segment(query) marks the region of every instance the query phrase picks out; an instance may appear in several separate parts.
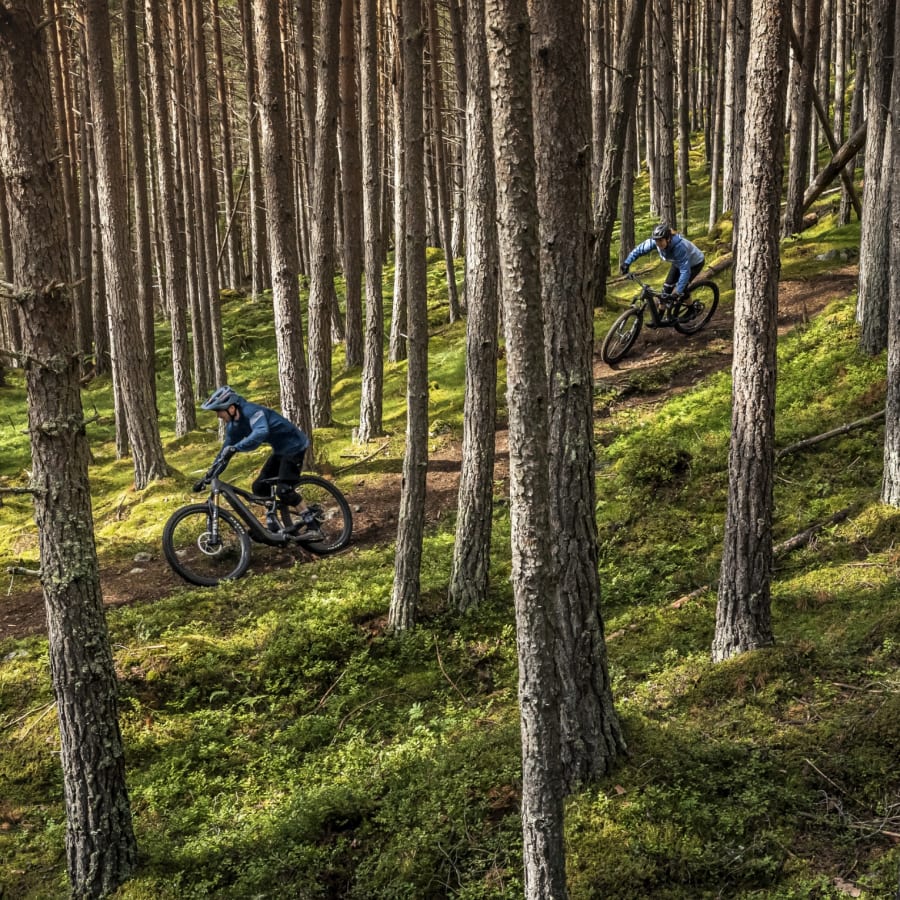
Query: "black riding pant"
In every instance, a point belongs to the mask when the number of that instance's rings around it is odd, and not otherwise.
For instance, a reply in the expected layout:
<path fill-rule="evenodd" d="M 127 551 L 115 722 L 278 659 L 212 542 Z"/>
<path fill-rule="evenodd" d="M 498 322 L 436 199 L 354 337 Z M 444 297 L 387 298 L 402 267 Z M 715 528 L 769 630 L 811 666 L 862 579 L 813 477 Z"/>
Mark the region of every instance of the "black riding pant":
<path fill-rule="evenodd" d="M 670 293 L 673 291 L 680 277 L 680 269 L 677 265 L 673 264 L 670 269 L 669 273 L 663 288 L 663 292 Z M 701 262 L 691 268 L 688 286 L 704 267 L 705 263 Z"/>
<path fill-rule="evenodd" d="M 301 451 L 298 455 L 284 456 L 273 453 L 266 461 L 252 485 L 253 493 L 259 496 L 266 496 L 270 494 L 271 486 L 265 482 L 271 479 L 276 479 L 276 494 L 280 499 L 293 493 L 301 474 L 305 451 Z"/>

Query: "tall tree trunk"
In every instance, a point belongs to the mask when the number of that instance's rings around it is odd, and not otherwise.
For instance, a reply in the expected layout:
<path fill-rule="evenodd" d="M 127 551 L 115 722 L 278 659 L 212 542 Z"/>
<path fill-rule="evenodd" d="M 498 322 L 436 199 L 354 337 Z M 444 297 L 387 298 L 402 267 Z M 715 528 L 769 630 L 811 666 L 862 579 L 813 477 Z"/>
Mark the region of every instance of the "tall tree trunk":
<path fill-rule="evenodd" d="M 714 108 L 710 111 L 711 131 L 710 194 L 708 229 L 711 234 L 714 230 L 720 214 L 720 189 L 722 185 L 723 127 L 725 109 L 725 93 L 724 74 L 726 67 L 725 55 L 726 43 L 723 34 L 719 34 L 717 64 L 716 68 L 717 76 L 714 82 Z M 728 0 L 720 0 L 721 16 L 720 20 L 722 33 L 728 18 Z"/>
<path fill-rule="evenodd" d="M 296 221 L 291 182 L 290 147 L 285 118 L 284 63 L 277 10 L 266 0 L 252 0 L 259 86 L 259 105 L 262 135 L 261 160 L 264 182 L 272 280 L 281 405 L 284 415 L 311 436 L 312 428 L 309 401 L 309 378 L 305 360 L 298 292 Z"/>
<path fill-rule="evenodd" d="M 128 117 L 128 139 L 132 159 L 131 176 L 134 200 L 134 227 L 136 258 L 136 284 L 140 327 L 147 361 L 150 367 L 149 378 L 155 395 L 155 341 L 153 315 L 153 282 L 149 209 L 149 195 L 147 179 L 147 158 L 140 90 L 139 60 L 135 4 L 138 0 L 124 0 L 122 5 L 124 46 L 123 51 Z"/>
<path fill-rule="evenodd" d="M 188 304 L 186 269 L 187 264 L 183 234 L 183 208 L 178 201 L 174 155 L 171 143 L 171 124 L 168 99 L 169 89 L 164 48 L 163 19 L 157 0 L 145 0 L 145 17 L 153 119 L 156 143 L 157 182 L 161 185 L 157 208 L 163 246 L 165 279 L 164 284 L 164 307 L 170 324 L 174 392 L 175 396 L 175 432 L 179 437 L 196 428 L 196 411 L 191 376 L 191 358 L 188 340 L 187 310 Z"/>
<path fill-rule="evenodd" d="M 421 0 L 399 0 L 403 88 L 402 128 L 406 178 L 399 190 L 398 203 L 404 207 L 405 235 L 397 252 L 404 255 L 406 263 L 407 337 L 408 354 L 406 443 L 395 558 L 395 575 L 388 617 L 389 628 L 397 633 L 414 626 L 419 598 L 421 559 L 424 534 L 424 516 L 428 459 L 428 346 L 426 246 L 425 237 L 423 67 L 424 29 Z"/>
<path fill-rule="evenodd" d="M 403 118 L 403 82 L 404 74 L 401 61 L 402 43 L 397 5 L 400 0 L 391 0 L 393 24 L 391 29 L 392 61 L 392 76 L 391 80 L 393 113 L 392 122 L 392 137 L 394 148 L 394 183 L 395 187 L 394 216 L 394 253 L 395 273 L 389 346 L 389 360 L 395 363 L 407 358 L 407 343 L 405 329 L 407 318 L 406 274 L 407 259 L 404 251 L 406 228 L 406 207 L 399 199 L 406 181 L 404 136 L 402 128 Z"/>
<path fill-rule="evenodd" d="M 242 44 L 245 66 L 245 77 L 248 102 L 248 120 L 247 133 L 249 183 L 250 256 L 249 263 L 252 295 L 256 297 L 272 283 L 266 263 L 268 256 L 268 245 L 265 220 L 265 202 L 262 175 L 259 105 L 257 77 L 256 52 L 252 11 L 250 7 L 251 0 L 239 0 L 242 24 Z"/>
<path fill-rule="evenodd" d="M 461 315 L 458 297 L 451 233 L 451 221 L 449 175 L 446 154 L 443 121 L 444 107 L 438 26 L 435 0 L 426 0 L 430 73 L 429 79 L 434 128 L 433 139 L 436 183 L 439 207 L 440 243 L 444 251 L 449 307 L 449 322 L 455 322 Z"/>
<path fill-rule="evenodd" d="M 896 3 L 892 0 L 869 0 L 869 61 L 868 124 L 864 167 L 863 214 L 861 223 L 858 297 L 856 315 L 861 327 L 860 345 L 863 352 L 874 355 L 884 350 L 887 344 L 890 258 L 889 232 L 885 225 L 890 216 L 892 187 L 889 176 L 891 131 L 888 127 L 888 115 L 892 77 L 894 69 L 893 27 L 896 15 Z"/>
<path fill-rule="evenodd" d="M 53 21 L 50 26 L 51 50 L 51 86 L 55 104 L 55 114 L 60 143 L 62 192 L 65 211 L 69 275 L 73 296 L 84 288 L 80 273 L 79 237 L 80 229 L 79 203 L 76 190 L 77 172 L 77 156 L 75 144 L 74 122 L 69 111 L 74 105 L 69 88 L 71 80 L 66 57 L 68 44 L 64 18 L 60 13 L 56 0 L 49 0 L 46 4 L 48 17 Z M 76 301 L 73 308 L 80 312 L 80 304 Z"/>
<path fill-rule="evenodd" d="M 465 189 L 466 133 L 466 119 L 467 99 L 466 92 L 467 76 L 465 54 L 465 21 L 468 17 L 466 10 L 460 8 L 459 0 L 447 0 L 450 34 L 452 45 L 456 93 L 455 102 L 449 105 L 456 111 L 450 114 L 455 122 L 452 155 L 451 174 L 453 201 L 453 218 L 451 242 L 451 253 L 454 259 L 463 255 L 466 238 L 464 226 L 465 220 Z"/>
<path fill-rule="evenodd" d="M 236 203 L 232 181 L 234 172 L 232 129 L 231 122 L 231 110 L 227 85 L 221 36 L 221 20 L 218 0 L 211 0 L 211 22 L 213 33 L 217 101 L 219 109 L 219 120 L 222 160 L 222 193 L 224 204 L 223 212 L 227 230 L 225 241 L 225 269 L 228 287 L 236 289 L 242 285 L 244 276 L 241 251 L 240 229 L 233 226 Z"/>
<path fill-rule="evenodd" d="M 193 14 L 190 19 L 192 30 L 190 45 L 195 74 L 193 96 L 197 138 L 197 171 L 199 186 L 198 204 L 200 213 L 199 227 L 200 261 L 203 267 L 205 291 L 201 301 L 210 341 L 212 384 L 200 386 L 203 393 L 227 381 L 219 290 L 217 225 L 218 205 L 211 133 L 206 42 L 203 20 L 204 10 L 200 0 L 192 0 L 189 7 Z"/>
<path fill-rule="evenodd" d="M 143 489 L 150 481 L 167 476 L 168 470 L 164 457 L 155 405 L 155 390 L 138 319 L 136 284 L 130 262 L 131 251 L 119 139 L 120 134 L 114 89 L 108 6 L 105 0 L 85 0 L 84 10 L 88 68 L 94 126 L 97 182 L 112 344 L 114 352 L 113 376 L 121 391 L 130 445 L 132 450 L 136 489 Z"/>
<path fill-rule="evenodd" d="M 900 121 L 900 66 L 894 66 L 890 103 L 890 117 L 893 124 L 893 140 L 886 141 L 886 145 L 890 144 L 890 176 L 889 183 L 893 186 L 891 194 L 889 239 L 890 251 L 890 292 L 887 373 L 886 419 L 884 449 L 884 470 L 881 498 L 883 502 L 895 507 L 900 506 L 900 191 L 896 187 L 900 178 L 900 140 L 897 136 L 897 128 Z M 894 28 L 894 47 L 900 47 L 900 16 L 895 15 Z"/>
<path fill-rule="evenodd" d="M 340 138 L 341 184 L 344 218 L 343 268 L 345 281 L 346 361 L 348 367 L 357 367 L 363 364 L 363 347 L 361 291 L 363 245 L 362 177 L 360 151 L 359 115 L 357 95 L 354 11 L 357 5 L 356 0 L 342 0 L 340 31 Z"/>
<path fill-rule="evenodd" d="M 363 184 L 363 226 L 365 254 L 366 328 L 360 408 L 359 440 L 367 441 L 383 433 L 384 319 L 382 287 L 381 196 L 380 143 L 378 105 L 378 0 L 360 0 L 360 83 Z"/>
<path fill-rule="evenodd" d="M 748 84 L 748 103 L 742 169 L 741 214 L 737 239 L 732 429 L 729 457 L 729 484 L 724 543 L 712 655 L 716 661 L 772 644 L 771 603 L 773 488 L 780 204 L 784 147 L 783 134 L 787 74 L 787 38 L 790 18 L 789 0 L 754 0 Z"/>
<path fill-rule="evenodd" d="M 653 75 L 651 85 L 654 99 L 656 156 L 655 180 L 657 187 L 657 208 L 660 219 L 674 227 L 677 222 L 677 213 L 675 199 L 675 118 L 674 87 L 676 80 L 675 59 L 674 55 L 673 0 L 658 0 L 652 7 L 656 24 L 653 47 Z"/>
<path fill-rule="evenodd" d="M 688 188 L 691 180 L 689 150 L 690 152 L 691 54 L 690 28 L 691 16 L 691 0 L 677 0 L 679 13 L 676 19 L 679 36 L 677 44 L 678 101 L 677 106 L 678 136 L 678 150 L 677 165 L 680 200 L 679 220 L 681 233 L 689 233 L 689 203 Z"/>
<path fill-rule="evenodd" d="M 606 141 L 599 190 L 595 194 L 594 221 L 595 239 L 592 268 L 596 279 L 593 306 L 602 306 L 605 301 L 612 233 L 616 218 L 622 174 L 622 163 L 629 119 L 634 115 L 646 0 L 629 0 L 623 23 L 610 95 Z"/>
<path fill-rule="evenodd" d="M 599 191 L 607 124 L 607 68 L 610 62 L 607 56 L 607 33 L 610 15 L 606 0 L 592 0 L 588 5 L 589 24 L 591 96 L 592 131 L 591 180 L 592 196 L 596 196 Z"/>
<path fill-rule="evenodd" d="M 512 578 L 516 612 L 522 757 L 522 816 L 525 897 L 529 900 L 566 898 L 563 802 L 558 705 L 560 689 L 555 670 L 557 631 L 554 606 L 546 601 L 553 593 L 554 570 L 550 543 L 546 538 L 550 513 L 548 457 L 548 393 L 544 351 L 539 257 L 538 216 L 535 181 L 530 54 L 530 25 L 525 0 L 487 0 L 486 12 L 493 120 L 494 155 L 497 184 L 498 239 L 507 368 L 507 402 L 509 418 Z"/>
<path fill-rule="evenodd" d="M 600 610 L 593 431 L 593 345 L 591 271 L 590 172 L 588 150 L 590 143 L 589 90 L 581 0 L 531 0 L 533 77 L 538 211 L 540 218 L 540 269 L 549 396 L 549 495 L 555 588 L 548 597 L 554 601 L 557 628 L 556 667 L 560 690 L 559 701 L 562 771 L 567 789 L 606 774 L 625 747 L 612 699 Z"/>
<path fill-rule="evenodd" d="M 804 188 L 808 182 L 808 173 L 810 157 L 810 137 L 812 126 L 812 81 L 818 49 L 820 29 L 821 0 L 802 0 L 798 5 L 798 11 L 802 10 L 805 19 L 798 23 L 797 31 L 803 36 L 802 57 L 796 60 L 791 73 L 790 108 L 791 121 L 787 197 L 781 236 L 787 237 L 802 230 Z"/>
<path fill-rule="evenodd" d="M 448 601 L 463 612 L 479 604 L 487 594 L 489 575 L 495 447 L 498 328 L 498 256 L 489 74 L 487 64 L 484 0 L 469 0 L 467 24 L 467 85 L 466 236 L 465 276 L 467 307 L 466 334 L 466 372 L 462 448 L 462 465 L 459 482 L 457 523 Z"/>
<path fill-rule="evenodd" d="M 60 748 L 66 815 L 66 863 L 74 898 L 97 898 L 111 894 L 132 874 L 138 859 L 126 784 L 123 747 L 117 716 L 117 682 L 104 615 L 94 539 L 88 476 L 89 450 L 79 389 L 79 364 L 74 350 L 73 313 L 66 284 L 65 225 L 45 52 L 41 4 L 35 0 L 8 0 L 0 12 L 0 152 L 1 189 L 9 192 L 14 265 L 11 275 L 23 320 L 23 350 L 29 362 L 26 368 L 35 516 L 40 541 L 41 575 L 47 617 L 51 677 L 59 715 Z"/>
<path fill-rule="evenodd" d="M 316 115 L 316 152 L 313 191 L 311 273 L 309 303 L 310 406 L 313 427 L 326 427 L 332 424 L 331 392 L 332 388 L 332 358 L 331 327 L 333 308 L 336 302 L 334 283 L 335 253 L 335 201 L 337 154 L 336 138 L 338 103 L 338 64 L 340 33 L 340 3 L 323 4 L 321 12 Z"/>
<path fill-rule="evenodd" d="M 726 46 L 725 63 L 723 142 L 723 213 L 732 210 L 734 219 L 733 240 L 736 240 L 738 208 L 745 114 L 747 102 L 747 67 L 748 63 L 751 9 L 751 0 L 728 0 L 728 16 L 725 33 Z"/>

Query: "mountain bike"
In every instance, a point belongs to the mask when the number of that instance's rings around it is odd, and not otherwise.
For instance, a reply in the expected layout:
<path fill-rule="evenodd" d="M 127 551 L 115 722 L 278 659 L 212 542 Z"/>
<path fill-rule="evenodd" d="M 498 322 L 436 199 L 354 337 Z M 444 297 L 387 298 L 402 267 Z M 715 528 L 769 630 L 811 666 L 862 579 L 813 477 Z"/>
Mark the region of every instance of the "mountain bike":
<path fill-rule="evenodd" d="M 299 546 L 317 555 L 334 553 L 347 545 L 352 534 L 352 516 L 348 502 L 336 485 L 320 477 L 308 474 L 301 475 L 294 491 L 302 498 L 299 504 L 288 504 L 275 495 L 275 479 L 267 479 L 272 492 L 267 496 L 258 496 L 218 478 L 228 461 L 215 463 L 198 485 L 209 484 L 210 492 L 205 502 L 185 506 L 175 511 L 164 527 L 162 542 L 165 557 L 174 571 L 188 582 L 201 586 L 214 586 L 225 580 L 234 580 L 245 574 L 249 566 L 252 542 L 278 547 Z M 224 508 L 223 498 L 231 509 Z"/>
<path fill-rule="evenodd" d="M 698 332 L 709 322 L 717 307 L 719 300 L 719 288 L 714 282 L 707 280 L 696 281 L 690 285 L 685 293 L 674 298 L 654 289 L 630 272 L 625 276 L 641 285 L 641 292 L 615 321 L 604 339 L 601 349 L 601 359 L 609 365 L 613 365 L 622 359 L 633 346 L 644 324 L 645 311 L 649 310 L 650 319 L 647 323 L 648 328 L 674 327 L 676 331 L 688 335 Z"/>

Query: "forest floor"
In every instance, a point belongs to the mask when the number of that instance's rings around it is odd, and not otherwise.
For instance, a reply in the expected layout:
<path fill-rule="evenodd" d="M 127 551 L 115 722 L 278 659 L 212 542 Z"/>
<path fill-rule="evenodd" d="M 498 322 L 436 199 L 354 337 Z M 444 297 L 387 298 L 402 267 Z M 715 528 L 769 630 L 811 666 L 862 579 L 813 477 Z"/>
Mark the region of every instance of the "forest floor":
<path fill-rule="evenodd" d="M 618 391 L 614 405 L 656 404 L 689 388 L 707 374 L 730 367 L 732 355 L 733 307 L 721 305 L 709 325 L 698 334 L 686 338 L 670 329 L 644 329 L 630 355 L 613 369 L 599 360 L 599 340 L 595 348 L 594 380 Z M 363 472 L 347 492 L 354 518 L 353 547 L 372 546 L 392 541 L 396 534 L 401 472 L 368 477 Z M 154 601 L 187 586 L 169 567 L 161 552 L 146 561 L 100 559 L 102 591 L 105 605 L 110 607 Z M 781 282 L 779 289 L 778 326 L 780 335 L 807 321 L 834 300 L 855 291 L 858 273 L 854 265 L 819 276 Z M 41 589 L 24 576 L 14 576 L 0 605 L 0 639 L 41 633 L 46 625 Z M 461 460 L 461 442 L 451 440 L 430 456 L 428 469 L 426 523 L 434 524 L 455 507 Z M 652 390 L 630 391 L 625 389 L 635 375 L 661 368 L 677 354 L 682 354 L 687 346 L 694 348 L 696 364 L 677 368 L 667 384 Z M 254 546 L 252 573 L 287 567 L 301 561 L 314 563 L 315 557 L 301 550 L 283 550 Z M 508 473 L 508 445 L 506 427 L 498 426 L 496 448 L 496 480 L 505 483 Z"/>

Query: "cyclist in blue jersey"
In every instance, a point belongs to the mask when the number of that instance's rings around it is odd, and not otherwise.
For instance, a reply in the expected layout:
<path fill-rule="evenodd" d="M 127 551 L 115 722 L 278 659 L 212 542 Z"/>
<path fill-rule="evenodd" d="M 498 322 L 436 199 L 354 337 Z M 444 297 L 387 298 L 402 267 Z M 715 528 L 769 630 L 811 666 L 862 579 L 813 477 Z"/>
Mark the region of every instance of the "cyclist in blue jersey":
<path fill-rule="evenodd" d="M 283 502 L 294 506 L 302 501 L 295 489 L 301 472 L 305 453 L 309 446 L 309 438 L 304 432 L 276 411 L 247 400 L 226 385 L 216 389 L 206 402 L 202 403 L 202 409 L 214 411 L 225 424 L 225 434 L 223 446 L 213 465 L 227 460 L 236 453 L 253 451 L 263 444 L 271 445 L 272 451 L 252 485 L 255 495 L 264 496 L 268 490 L 267 479 L 277 478 L 275 495 Z"/>
<path fill-rule="evenodd" d="M 627 274 L 631 265 L 637 258 L 656 250 L 661 258 L 672 264 L 661 292 L 671 301 L 684 293 L 690 283 L 703 268 L 705 261 L 704 253 L 684 236 L 675 232 L 665 223 L 661 223 L 654 228 L 650 238 L 635 247 L 627 256 L 620 268 L 621 274 Z"/>

